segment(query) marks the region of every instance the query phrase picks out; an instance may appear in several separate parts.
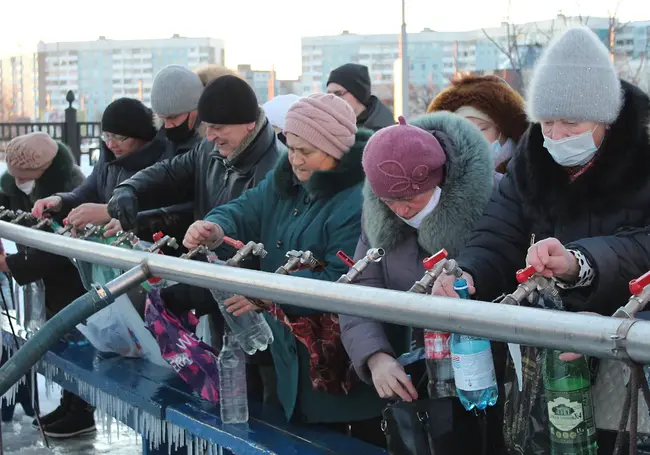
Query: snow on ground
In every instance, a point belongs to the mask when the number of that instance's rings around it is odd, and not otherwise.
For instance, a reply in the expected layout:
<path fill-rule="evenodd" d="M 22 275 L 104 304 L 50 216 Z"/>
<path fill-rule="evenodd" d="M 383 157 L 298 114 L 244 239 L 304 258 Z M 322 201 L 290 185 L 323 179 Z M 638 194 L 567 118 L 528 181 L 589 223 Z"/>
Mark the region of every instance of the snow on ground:
<path fill-rule="evenodd" d="M 104 431 L 98 421 L 98 433 L 68 440 L 56 440 L 49 438 L 50 448 L 45 447 L 40 431 L 31 427 L 32 418 L 25 416 L 21 406 L 17 405 L 12 423 L 2 423 L 2 434 L 4 455 L 48 455 L 52 454 L 61 455 L 73 454 L 78 455 L 137 455 L 141 454 L 141 440 L 134 431 L 125 426 L 120 424 L 118 436 L 118 426 L 114 423 L 111 427 L 110 433 Z M 42 415 L 58 407 L 61 390 L 55 384 L 47 393 L 45 382 L 45 377 L 38 375 L 39 395 Z"/>

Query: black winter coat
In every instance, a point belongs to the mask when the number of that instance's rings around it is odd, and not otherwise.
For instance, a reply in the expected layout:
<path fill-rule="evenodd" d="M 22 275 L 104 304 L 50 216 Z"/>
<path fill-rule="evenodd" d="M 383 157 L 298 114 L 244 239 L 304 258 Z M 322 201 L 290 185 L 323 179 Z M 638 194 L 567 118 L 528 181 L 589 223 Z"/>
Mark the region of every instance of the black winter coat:
<path fill-rule="evenodd" d="M 170 160 L 160 162 L 134 175 L 119 186 L 130 186 L 138 196 L 139 210 L 149 210 L 164 206 L 172 192 L 175 196 L 174 203 L 194 201 L 194 220 L 200 220 L 213 208 L 235 199 L 247 189 L 256 186 L 274 166 L 280 155 L 276 134 L 262 112 L 255 128 L 246 141 L 228 158 L 222 157 L 213 143 L 205 139 L 195 148 Z"/>
<path fill-rule="evenodd" d="M 592 165 L 572 183 L 565 169 L 555 163 L 543 145 L 543 139 L 540 124 L 533 124 L 522 138 L 506 174 L 477 225 L 467 246 L 458 258 L 461 267 L 473 275 L 479 300 L 491 300 L 504 292 L 509 293 L 516 288 L 515 272 L 523 266 L 533 233 L 536 241 L 554 236 L 568 247 L 582 251 L 596 271 L 596 278 L 591 286 L 564 291 L 561 296 L 568 311 L 592 311 L 609 316 L 629 299 L 628 282 L 650 270 L 650 239 L 647 228 L 650 223 L 650 154 L 649 121 L 650 101 L 647 95 L 631 84 L 623 82 L 624 105 L 615 123 L 611 125 Z"/>
<path fill-rule="evenodd" d="M 395 124 L 394 115 L 392 111 L 380 101 L 377 97 L 373 95 L 368 102 L 366 110 L 361 113 L 357 118 L 357 127 L 369 129 L 373 131 L 377 131 L 384 128 Z"/>
<path fill-rule="evenodd" d="M 107 204 L 111 197 L 113 191 L 119 184 L 133 176 L 138 172 L 156 163 L 169 157 L 168 141 L 164 137 L 157 137 L 139 149 L 131 153 L 118 158 L 102 143 L 102 154 L 92 173 L 81 186 L 70 192 L 59 194 L 63 202 L 61 213 L 66 214 L 75 207 L 85 203 Z M 140 214 L 136 231 L 140 238 L 149 241 L 153 233 L 160 231 L 174 235 L 170 232 L 176 225 L 181 224 L 180 220 L 184 214 L 177 212 L 174 207 L 147 212 Z M 171 198 L 168 204 L 163 205 L 164 208 L 173 205 L 175 201 Z"/>
<path fill-rule="evenodd" d="M 17 244 L 18 253 L 7 256 L 6 261 L 11 273 L 18 284 L 22 286 L 40 280 L 44 280 L 46 306 L 50 315 L 55 314 L 78 297 L 86 292 L 81 282 L 76 268 L 68 258 Z M 30 211 L 36 200 L 50 196 L 58 192 L 69 192 L 81 185 L 85 178 L 81 170 L 75 165 L 72 154 L 63 144 L 59 144 L 59 149 L 51 165 L 36 182 L 32 194 L 28 196 L 17 188 L 14 177 L 5 172 L 0 179 L 0 204 L 12 210 Z"/>

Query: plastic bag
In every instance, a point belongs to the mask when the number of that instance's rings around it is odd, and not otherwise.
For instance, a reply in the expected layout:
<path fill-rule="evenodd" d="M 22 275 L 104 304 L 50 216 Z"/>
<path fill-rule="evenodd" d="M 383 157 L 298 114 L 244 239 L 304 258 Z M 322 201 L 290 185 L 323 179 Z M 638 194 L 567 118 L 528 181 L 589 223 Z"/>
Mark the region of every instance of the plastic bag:
<path fill-rule="evenodd" d="M 179 319 L 166 309 L 159 290 L 153 289 L 148 295 L 145 311 L 145 317 L 147 328 L 155 338 L 157 342 L 163 357 L 186 383 L 199 393 L 202 398 L 215 403 L 219 402 L 219 380 L 217 356 L 218 352 L 197 338 L 195 332 L 199 320 L 190 312 L 186 313 Z"/>

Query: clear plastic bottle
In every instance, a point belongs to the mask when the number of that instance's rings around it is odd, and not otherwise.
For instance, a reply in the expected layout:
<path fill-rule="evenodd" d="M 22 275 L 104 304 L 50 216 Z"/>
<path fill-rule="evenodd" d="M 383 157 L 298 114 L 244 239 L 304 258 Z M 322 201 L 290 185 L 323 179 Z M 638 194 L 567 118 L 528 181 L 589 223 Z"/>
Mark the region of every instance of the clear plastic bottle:
<path fill-rule="evenodd" d="M 462 404 L 468 411 L 474 409 L 482 410 L 497 403 L 498 391 L 490 341 L 485 339 L 467 335 L 453 333 L 450 340 L 450 348 L 457 394 Z M 465 279 L 459 278 L 454 282 L 454 288 L 461 298 L 470 299 L 468 285 Z"/>
<path fill-rule="evenodd" d="M 430 398 L 439 398 L 456 396 L 456 391 L 454 383 L 454 378 L 449 345 L 450 335 L 449 333 L 426 329 L 424 330 L 425 343 L 425 355 L 428 378 L 428 392 Z"/>
<path fill-rule="evenodd" d="M 244 353 L 238 344 L 236 339 L 227 333 L 223 338 L 223 345 L 218 358 L 220 416 L 223 424 L 235 424 L 246 423 L 249 417 L 248 410 L 247 394 L 246 371 L 246 359 Z"/>
<path fill-rule="evenodd" d="M 265 351 L 274 340 L 273 334 L 269 325 L 262 314 L 254 311 L 250 311 L 240 316 L 235 316 L 231 313 L 227 312 L 224 303 L 226 295 L 216 290 L 210 290 L 213 296 L 217 302 L 232 336 L 236 339 L 239 345 L 247 355 L 252 355 L 259 351 Z"/>

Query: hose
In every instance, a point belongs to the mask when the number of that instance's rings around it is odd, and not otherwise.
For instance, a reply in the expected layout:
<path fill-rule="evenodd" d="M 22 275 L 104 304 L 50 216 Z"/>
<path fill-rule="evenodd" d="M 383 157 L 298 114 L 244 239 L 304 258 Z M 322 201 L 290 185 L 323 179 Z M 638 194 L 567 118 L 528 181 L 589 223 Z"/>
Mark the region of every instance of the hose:
<path fill-rule="evenodd" d="M 112 303 L 118 297 L 144 281 L 150 275 L 147 265 L 143 263 L 132 269 L 103 286 L 95 285 L 94 289 L 78 298 L 55 315 L 22 346 L 17 353 L 6 362 L 0 369 L 0 396 L 2 396 L 45 355 L 48 350 L 57 344 L 64 335 L 91 316 Z"/>

